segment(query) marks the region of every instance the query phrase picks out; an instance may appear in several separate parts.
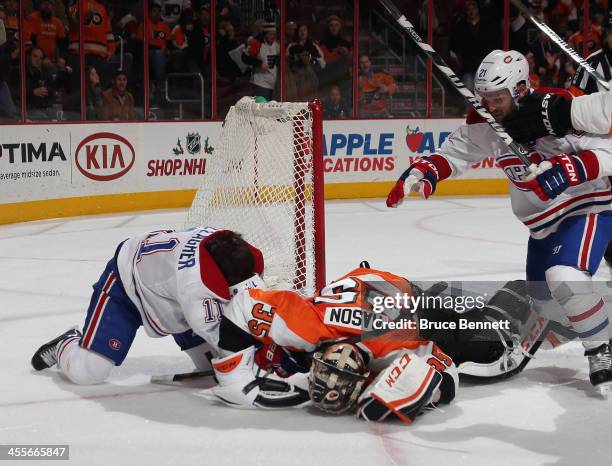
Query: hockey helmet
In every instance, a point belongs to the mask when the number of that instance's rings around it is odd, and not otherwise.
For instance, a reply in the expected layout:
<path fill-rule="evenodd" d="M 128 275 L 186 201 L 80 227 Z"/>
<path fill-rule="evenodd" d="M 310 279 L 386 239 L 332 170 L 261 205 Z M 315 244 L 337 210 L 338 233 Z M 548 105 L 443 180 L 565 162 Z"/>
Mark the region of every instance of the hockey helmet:
<path fill-rule="evenodd" d="M 521 53 L 512 50 L 508 51 L 494 50 L 485 57 L 477 70 L 474 85 L 476 96 L 481 99 L 483 94 L 486 93 L 507 89 L 514 100 L 516 102 L 520 96 L 520 84 L 524 83 L 527 89 L 530 89 L 529 69 L 529 65 L 526 58 Z"/>
<path fill-rule="evenodd" d="M 309 394 L 314 406 L 329 413 L 340 414 L 354 406 L 362 390 L 365 381 L 369 374 L 364 357 L 356 346 L 346 343 L 335 343 L 328 347 L 324 351 L 315 353 L 308 378 L 309 384 Z"/>

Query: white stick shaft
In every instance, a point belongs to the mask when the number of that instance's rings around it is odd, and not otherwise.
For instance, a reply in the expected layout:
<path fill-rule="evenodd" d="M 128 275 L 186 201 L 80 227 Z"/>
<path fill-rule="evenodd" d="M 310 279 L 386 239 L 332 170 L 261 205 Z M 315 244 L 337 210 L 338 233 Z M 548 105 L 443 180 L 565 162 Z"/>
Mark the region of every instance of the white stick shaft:
<path fill-rule="evenodd" d="M 551 28 L 540 19 L 534 15 L 524 6 L 520 0 L 511 0 L 512 3 L 521 13 L 525 17 L 535 25 L 543 32 L 565 53 L 578 65 L 583 68 L 586 72 L 596 80 L 600 86 L 609 91 L 609 85 L 597 71 L 585 60 Z"/>

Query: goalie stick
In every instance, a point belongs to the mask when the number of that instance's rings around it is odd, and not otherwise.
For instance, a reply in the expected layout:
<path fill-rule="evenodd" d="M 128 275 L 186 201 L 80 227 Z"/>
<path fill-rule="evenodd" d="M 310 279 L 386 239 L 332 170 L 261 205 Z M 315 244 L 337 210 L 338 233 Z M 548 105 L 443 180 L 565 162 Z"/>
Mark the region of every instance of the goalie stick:
<path fill-rule="evenodd" d="M 585 70 L 589 75 L 595 79 L 600 86 L 607 90 L 610 89 L 609 85 L 595 69 L 584 59 L 568 44 L 553 30 L 540 19 L 534 15 L 522 4 L 521 0 L 511 0 L 511 2 L 520 12 L 523 16 L 529 20 L 548 36 L 549 39 L 553 42 L 577 64 Z"/>
<path fill-rule="evenodd" d="M 214 370 L 206 370 L 204 371 L 198 371 L 182 373 L 171 374 L 161 375 L 155 375 L 151 376 L 150 382 L 154 384 L 160 384 L 165 385 L 183 381 L 188 380 L 205 377 L 214 377 Z"/>
<path fill-rule="evenodd" d="M 451 84 L 465 99 L 486 121 L 501 139 L 508 145 L 511 150 L 534 175 L 536 169 L 528 157 L 529 152 L 520 144 L 516 142 L 482 105 L 478 101 L 474 95 L 463 83 L 446 63 L 442 57 L 427 43 L 421 38 L 410 21 L 398 10 L 391 0 L 380 0 L 382 4 L 402 28 L 407 32 L 410 37 L 423 52 L 429 57 L 440 72 L 442 72 L 447 79 Z"/>

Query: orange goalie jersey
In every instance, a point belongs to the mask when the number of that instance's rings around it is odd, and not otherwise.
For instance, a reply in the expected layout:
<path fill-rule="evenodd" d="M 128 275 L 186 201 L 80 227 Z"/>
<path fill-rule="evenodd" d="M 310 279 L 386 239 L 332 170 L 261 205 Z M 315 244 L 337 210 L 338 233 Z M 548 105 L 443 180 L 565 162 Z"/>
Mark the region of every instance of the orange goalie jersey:
<path fill-rule="evenodd" d="M 398 315 L 392 315 L 386 310 L 384 315 L 373 312 L 372 304 L 376 296 L 412 295 L 413 289 L 409 281 L 392 273 L 364 268 L 358 268 L 320 290 L 314 297 L 306 298 L 294 292 L 256 289 L 245 290 L 234 297 L 224 313 L 224 319 L 229 320 L 232 324 L 262 344 L 273 343 L 295 351 L 314 351 L 320 342 L 350 337 L 371 331 L 374 319 L 394 320 Z M 409 349 L 422 356 L 433 355 L 444 362 L 443 366 L 449 367 L 453 362 L 431 342 L 419 338 L 417 331 L 400 330 L 356 343 L 370 358 L 371 363 L 378 359 L 392 357 L 398 350 Z M 220 328 L 220 346 L 232 351 L 231 339 L 233 334 L 227 323 Z"/>

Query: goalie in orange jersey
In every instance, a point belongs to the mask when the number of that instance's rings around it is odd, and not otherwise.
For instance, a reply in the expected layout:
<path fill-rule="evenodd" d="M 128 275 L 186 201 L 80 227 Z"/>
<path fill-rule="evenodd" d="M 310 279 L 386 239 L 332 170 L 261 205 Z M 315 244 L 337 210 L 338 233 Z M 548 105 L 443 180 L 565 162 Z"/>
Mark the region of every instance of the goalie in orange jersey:
<path fill-rule="evenodd" d="M 483 306 L 461 307 L 456 299 L 450 307 L 431 303 L 425 297 L 453 298 L 453 292 L 444 291 L 446 284 L 439 282 L 424 292 L 414 283 L 392 273 L 371 269 L 365 261 L 361 266 L 321 289 L 314 297 L 304 297 L 292 291 L 254 289 L 244 290 L 235 295 L 225 310 L 219 328 L 220 357 L 212 361 L 218 385 L 210 390 L 210 397 L 231 406 L 244 409 L 300 407 L 310 403 L 328 412 L 337 414 L 355 410 L 360 418 L 375 421 L 397 416 L 408 423 L 430 406 L 453 401 L 458 387 L 458 374 L 484 382 L 511 377 L 521 371 L 545 340 L 554 346 L 575 337 L 571 331 L 533 312 L 525 281 L 510 281 L 499 288 Z M 475 324 L 470 328 L 461 330 L 460 320 Z M 481 329 L 492 323 L 499 323 L 498 328 Z M 423 300 L 392 300 L 398 296 Z M 438 324 L 424 328 L 422 320 Z M 279 377 L 269 377 L 273 371 Z"/>
<path fill-rule="evenodd" d="M 382 420 L 394 414 L 409 423 L 428 406 L 450 401 L 454 398 L 458 383 L 457 371 L 453 361 L 432 342 L 419 337 L 417 330 L 395 331 L 370 338 L 384 322 L 396 321 L 405 309 L 393 307 L 377 314 L 372 305 L 387 296 L 412 296 L 416 293 L 412 284 L 402 277 L 386 272 L 360 267 L 325 287 L 313 297 L 305 298 L 294 292 L 253 289 L 237 294 L 225 311 L 220 327 L 219 346 L 232 354 L 212 361 L 219 385 L 211 390 L 215 398 L 231 406 L 242 408 L 274 408 L 302 406 L 310 402 L 328 412 L 341 413 L 357 407 L 358 416 L 368 420 Z M 309 373 L 307 377 L 294 377 L 286 381 L 258 375 L 273 372 L 284 378 L 298 372 Z"/>

